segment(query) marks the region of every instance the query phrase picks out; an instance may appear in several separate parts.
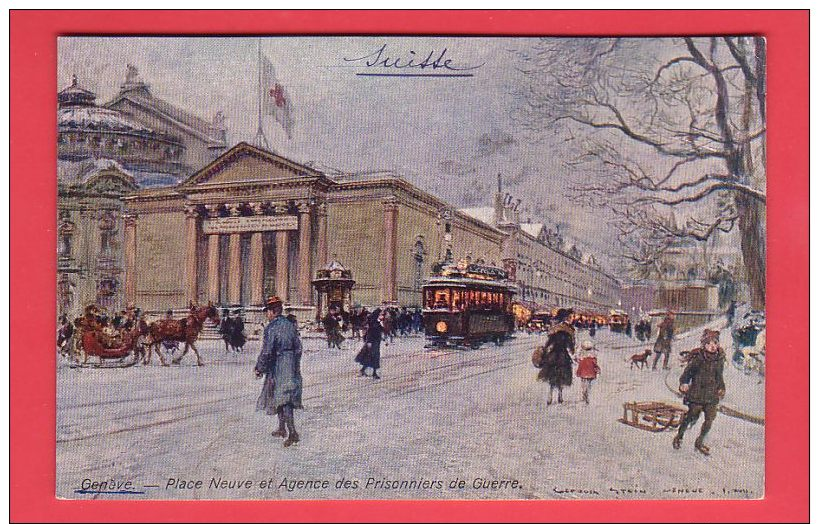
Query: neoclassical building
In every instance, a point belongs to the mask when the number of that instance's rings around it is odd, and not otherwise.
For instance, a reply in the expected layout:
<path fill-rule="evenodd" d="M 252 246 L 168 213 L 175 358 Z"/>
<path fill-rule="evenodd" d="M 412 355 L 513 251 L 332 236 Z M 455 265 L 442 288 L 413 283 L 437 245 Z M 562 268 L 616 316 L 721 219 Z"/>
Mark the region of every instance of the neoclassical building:
<path fill-rule="evenodd" d="M 125 247 L 126 272 L 125 297 L 149 310 L 183 306 L 190 301 L 249 306 L 261 305 L 264 297 L 274 293 L 296 309 L 311 309 L 316 302 L 311 282 L 316 270 L 335 258 L 351 270 L 356 283 L 352 300 L 362 304 L 398 303 L 419 304 L 421 285 L 434 262 L 443 256 L 442 249 L 449 249 L 456 256 L 469 253 L 499 262 L 504 235 L 501 231 L 486 227 L 479 221 L 456 211 L 450 215 L 446 203 L 424 192 L 399 177 L 329 177 L 313 169 L 242 142 L 180 184 L 173 187 L 137 191 L 124 197 L 126 212 Z"/>
<path fill-rule="evenodd" d="M 446 257 L 457 259 L 468 256 L 474 260 L 528 272 L 528 257 L 541 257 L 545 247 L 513 220 L 501 219 L 496 225 L 459 210 L 397 176 L 328 175 L 246 143 L 240 143 L 176 186 L 141 190 L 123 196 L 125 204 L 125 298 L 152 312 L 185 306 L 189 302 L 250 307 L 262 305 L 264 296 L 276 294 L 306 319 L 312 317 L 317 300 L 311 283 L 317 270 L 335 259 L 351 271 L 356 282 L 351 302 L 367 305 L 383 304 L 420 305 L 422 281 L 429 275 L 433 265 Z M 588 286 L 600 281 L 600 300 L 613 307 L 609 285 L 616 280 L 591 267 L 587 272 Z M 581 293 L 574 286 L 562 290 L 568 303 L 589 297 L 586 279 Z M 577 272 L 576 264 L 564 267 L 568 279 Z"/>

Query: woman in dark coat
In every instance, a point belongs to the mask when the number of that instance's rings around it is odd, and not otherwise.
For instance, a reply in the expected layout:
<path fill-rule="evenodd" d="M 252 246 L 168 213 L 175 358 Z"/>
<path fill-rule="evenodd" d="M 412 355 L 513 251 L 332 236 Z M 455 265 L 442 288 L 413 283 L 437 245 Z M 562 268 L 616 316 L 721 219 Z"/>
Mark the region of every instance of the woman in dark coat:
<path fill-rule="evenodd" d="M 241 352 L 246 342 L 246 336 L 244 332 L 244 323 L 240 315 L 240 311 L 236 309 L 230 328 L 230 343 L 237 352 Z"/>
<path fill-rule="evenodd" d="M 230 318 L 229 311 L 226 309 L 222 309 L 222 319 L 218 331 L 225 345 L 225 351 L 229 352 L 231 348 L 231 341 L 233 325 L 233 319 Z"/>
<path fill-rule="evenodd" d="M 366 376 L 366 369 L 369 367 L 373 368 L 372 378 L 377 379 L 381 379 L 376 370 L 380 367 L 380 345 L 383 330 L 379 320 L 381 309 L 377 307 L 369 316 L 367 320 L 367 326 L 364 338 L 364 345 L 354 360 L 362 366 L 360 373 L 362 376 Z"/>
<path fill-rule="evenodd" d="M 575 350 L 575 329 L 566 322 L 561 322 L 551 330 L 543 353 L 541 370 L 538 375 L 539 380 L 549 382 L 550 388 L 547 400 L 547 405 L 552 404 L 554 390 L 558 389 L 558 402 L 563 403 L 562 391 L 564 387 L 570 386 L 572 382 L 572 355 Z"/>

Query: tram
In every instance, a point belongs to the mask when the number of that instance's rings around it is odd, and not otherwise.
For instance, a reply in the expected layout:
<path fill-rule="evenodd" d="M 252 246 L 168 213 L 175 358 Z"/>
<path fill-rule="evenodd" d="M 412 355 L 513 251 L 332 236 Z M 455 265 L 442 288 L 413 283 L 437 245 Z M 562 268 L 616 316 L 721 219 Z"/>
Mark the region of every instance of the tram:
<path fill-rule="evenodd" d="M 423 286 L 423 312 L 425 333 L 429 347 L 468 347 L 475 348 L 486 342 L 492 341 L 499 345 L 511 336 L 515 328 L 515 318 L 513 312 L 513 298 L 517 291 L 516 285 L 508 281 L 508 273 L 503 269 L 461 261 L 455 265 L 445 265 L 433 276 L 426 280 Z"/>
<path fill-rule="evenodd" d="M 614 309 L 610 311 L 609 320 L 608 322 L 611 332 L 622 333 L 626 330 L 626 326 L 629 320 L 628 315 L 624 311 Z"/>

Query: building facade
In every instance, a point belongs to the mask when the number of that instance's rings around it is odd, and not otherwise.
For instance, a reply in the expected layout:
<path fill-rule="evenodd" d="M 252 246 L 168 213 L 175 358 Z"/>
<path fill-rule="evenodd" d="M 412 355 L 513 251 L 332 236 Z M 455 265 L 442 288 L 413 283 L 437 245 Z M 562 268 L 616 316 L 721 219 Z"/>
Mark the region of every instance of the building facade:
<path fill-rule="evenodd" d="M 316 271 L 335 259 L 351 271 L 355 283 L 351 302 L 366 305 L 388 304 L 421 305 L 421 285 L 435 264 L 446 258 L 457 259 L 468 257 L 477 262 L 523 269 L 518 277 L 520 284 L 544 289 L 560 297 L 562 305 L 584 306 L 593 303 L 587 289 L 599 289 L 600 296 L 591 297 L 610 307 L 616 281 L 599 271 L 552 250 L 521 229 L 519 224 L 501 220 L 496 226 L 457 209 L 396 176 L 328 176 L 314 169 L 242 142 L 176 186 L 136 191 L 124 197 L 126 217 L 125 244 L 126 275 L 124 290 L 126 299 L 150 311 L 210 301 L 223 306 L 260 306 L 265 296 L 276 294 L 305 318 L 310 318 L 317 299 L 311 283 Z M 532 280 L 530 260 L 542 260 L 544 265 L 556 264 L 555 274 L 579 281 L 554 290 Z"/>
<path fill-rule="evenodd" d="M 118 110 L 137 84 L 143 85 L 141 97 L 150 97 L 150 90 L 137 78 L 135 69 L 129 66 L 129 77 L 115 103 L 101 106 L 96 104 L 96 95 L 80 86 L 75 76 L 69 86 L 57 94 L 57 194 L 57 315 L 79 316 L 85 305 L 95 303 L 110 309 L 118 309 L 124 307 L 124 244 L 127 219 L 123 218 L 124 203 L 120 198 L 139 188 L 153 188 L 175 185 L 208 162 L 202 159 L 201 151 L 206 150 L 215 155 L 222 151 L 217 147 L 220 142 L 212 137 L 190 138 L 188 128 L 194 124 L 204 128 L 209 124 L 188 115 L 185 123 L 152 127 L 152 121 L 145 114 L 129 113 Z M 154 99 L 154 103 L 170 111 L 171 104 Z"/>
<path fill-rule="evenodd" d="M 71 176 L 64 172 L 58 182 L 57 265 L 57 305 L 58 315 L 65 314 L 72 318 L 80 315 L 85 304 L 94 303 L 113 309 L 121 308 L 123 292 L 121 286 L 123 275 L 122 245 L 123 221 L 123 205 L 121 197 L 137 189 L 134 178 L 114 161 L 99 160 L 85 165 L 83 169 Z"/>

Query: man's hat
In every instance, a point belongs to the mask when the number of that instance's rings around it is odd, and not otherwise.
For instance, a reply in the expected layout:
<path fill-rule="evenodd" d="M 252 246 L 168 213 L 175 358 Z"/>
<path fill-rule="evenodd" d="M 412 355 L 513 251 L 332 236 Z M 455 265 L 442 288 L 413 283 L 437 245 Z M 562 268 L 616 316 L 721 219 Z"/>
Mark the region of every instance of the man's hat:
<path fill-rule="evenodd" d="M 233 314 L 238 315 L 242 312 L 241 311 L 240 309 L 237 309 L 233 311 Z"/>
<path fill-rule="evenodd" d="M 701 339 L 702 344 L 706 344 L 708 342 L 714 341 L 719 342 L 720 332 L 717 330 L 704 329 Z"/>
<path fill-rule="evenodd" d="M 573 313 L 573 309 L 569 308 L 560 308 L 557 312 L 555 316 L 555 320 L 559 321 L 563 321 L 569 318 L 572 313 Z"/>
<path fill-rule="evenodd" d="M 282 307 L 282 302 L 280 298 L 276 296 L 270 296 L 266 301 L 265 305 L 264 310 L 270 310 L 276 307 Z"/>

